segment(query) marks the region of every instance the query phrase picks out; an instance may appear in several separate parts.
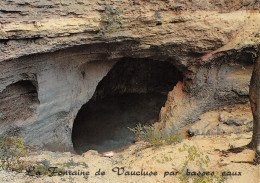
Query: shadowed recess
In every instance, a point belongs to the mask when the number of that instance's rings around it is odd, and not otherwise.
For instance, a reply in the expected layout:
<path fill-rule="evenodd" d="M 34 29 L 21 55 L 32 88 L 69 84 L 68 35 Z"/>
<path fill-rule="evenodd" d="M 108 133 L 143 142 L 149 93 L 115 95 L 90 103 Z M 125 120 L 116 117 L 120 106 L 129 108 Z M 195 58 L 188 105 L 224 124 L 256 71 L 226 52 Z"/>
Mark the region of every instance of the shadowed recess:
<path fill-rule="evenodd" d="M 37 108 L 39 104 L 37 89 L 37 86 L 34 85 L 32 81 L 27 80 L 23 80 L 12 84 L 6 87 L 0 94 L 0 125 L 3 124 L 8 124 L 8 125 L 21 121 L 26 120 L 31 117 L 36 113 Z"/>
<path fill-rule="evenodd" d="M 77 153 L 83 153 L 91 149 L 97 150 L 100 152 L 104 152 L 112 150 L 117 150 L 134 143 L 134 135 L 127 127 L 134 128 L 138 123 L 145 124 L 152 124 L 158 120 L 161 107 L 166 103 L 168 91 L 171 91 L 178 81 L 182 80 L 182 73 L 176 69 L 173 65 L 167 62 L 163 62 L 146 59 L 142 59 L 124 58 L 116 63 L 107 75 L 99 83 L 93 96 L 79 111 L 75 119 L 72 134 L 72 138 L 74 149 Z"/>

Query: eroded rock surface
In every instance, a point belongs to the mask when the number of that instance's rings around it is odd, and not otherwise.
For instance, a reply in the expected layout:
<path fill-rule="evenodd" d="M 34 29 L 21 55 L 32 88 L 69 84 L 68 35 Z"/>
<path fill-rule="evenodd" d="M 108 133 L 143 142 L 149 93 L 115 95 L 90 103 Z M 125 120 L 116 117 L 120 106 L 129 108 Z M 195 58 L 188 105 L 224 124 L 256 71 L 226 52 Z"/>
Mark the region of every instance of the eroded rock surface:
<path fill-rule="evenodd" d="M 188 131 L 189 135 L 193 136 L 196 135 L 216 135 L 231 134 L 235 133 L 238 134 L 252 131 L 253 127 L 253 118 L 251 110 L 249 103 L 245 104 L 238 104 L 230 106 L 221 107 L 218 111 L 210 111 L 205 113 L 200 116 L 198 121 L 197 121 L 189 127 L 187 131 Z"/>
<path fill-rule="evenodd" d="M 39 1 L 29 0 L 25 2 L 8 0 L 0 2 L 0 99 L 6 101 L 5 91 L 15 83 L 32 81 L 37 88 L 37 104 L 32 115 L 28 116 L 28 121 L 22 117 L 18 120 L 23 121 L 15 126 L 23 128 L 21 135 L 25 138 L 27 144 L 43 147 L 53 150 L 72 150 L 71 132 L 76 115 L 81 107 L 92 97 L 98 84 L 111 69 L 115 63 L 125 58 L 147 58 L 157 61 L 166 61 L 175 66 L 183 75 L 183 80 L 179 82 L 169 94 L 168 99 L 160 114 L 160 122 L 161 126 L 177 130 L 186 125 L 198 120 L 199 116 L 208 111 L 215 110 L 221 106 L 248 102 L 248 86 L 252 71 L 252 65 L 258 55 L 260 21 L 259 10 L 259 1 L 241 1 L 232 3 L 195 1 L 144 1 L 140 0 L 132 1 L 125 0 L 119 1 L 76 1 L 72 0 L 52 1 Z M 7 102 L 1 102 L 0 108 L 3 109 L 7 107 Z M 112 21 L 105 21 L 108 16 L 113 16 Z M 4 133 L 8 127 L 9 123 L 0 132 Z M 7 114 L 14 117 L 15 112 Z M 29 108 L 27 104 L 24 108 Z"/>

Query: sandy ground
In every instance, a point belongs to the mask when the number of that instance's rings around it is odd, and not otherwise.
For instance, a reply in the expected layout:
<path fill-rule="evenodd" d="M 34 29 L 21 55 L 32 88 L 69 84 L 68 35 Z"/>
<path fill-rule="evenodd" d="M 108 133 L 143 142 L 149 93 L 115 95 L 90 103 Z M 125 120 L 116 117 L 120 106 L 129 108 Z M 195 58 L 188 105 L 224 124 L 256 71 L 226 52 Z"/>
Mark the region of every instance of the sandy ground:
<path fill-rule="evenodd" d="M 226 182 L 233 183 L 257 183 L 259 180 L 259 164 L 258 166 L 240 161 L 253 161 L 254 153 L 252 150 L 246 149 L 238 153 L 223 153 L 222 150 L 227 150 L 231 146 L 236 147 L 243 146 L 250 142 L 251 133 L 246 133 L 246 134 L 222 136 L 197 136 L 190 139 L 186 139 L 181 143 L 174 145 L 165 145 L 159 148 L 149 147 L 146 143 L 139 142 L 120 152 L 115 153 L 113 157 L 105 157 L 99 154 L 95 151 L 89 151 L 81 156 L 68 153 L 40 152 L 30 153 L 32 154 L 25 159 L 29 161 L 34 161 L 49 160 L 51 164 L 59 167 L 63 166 L 62 164 L 72 159 L 75 162 L 86 163 L 87 166 L 80 165 L 76 166 L 66 167 L 67 170 L 85 172 L 89 171 L 90 175 L 89 176 L 77 175 L 71 175 L 55 176 L 51 177 L 47 176 L 31 176 L 25 175 L 25 172 L 22 173 L 8 172 L 1 170 L 0 173 L 0 183 L 7 183 L 13 182 L 24 183 L 48 183 L 69 182 L 73 182 L 77 183 L 81 182 L 100 183 L 144 183 L 163 182 L 167 183 L 176 182 L 180 182 L 177 175 L 168 175 L 164 177 L 165 172 L 175 172 L 179 170 L 183 167 L 188 154 L 187 150 L 180 153 L 179 149 L 184 145 L 196 147 L 198 153 L 203 157 L 208 156 L 210 160 L 208 167 L 204 166 L 206 171 L 215 171 L 213 172 L 228 170 L 232 172 L 241 172 L 241 176 L 230 176 Z M 117 172 L 113 172 L 112 170 L 117 171 L 116 167 L 120 168 L 120 174 L 123 166 L 125 171 L 140 171 L 157 172 L 157 175 L 145 176 L 137 175 L 117 175 Z M 189 170 L 196 170 L 198 167 L 194 164 L 189 163 Z M 101 172 L 105 172 L 105 175 L 94 175 L 100 168 Z"/>

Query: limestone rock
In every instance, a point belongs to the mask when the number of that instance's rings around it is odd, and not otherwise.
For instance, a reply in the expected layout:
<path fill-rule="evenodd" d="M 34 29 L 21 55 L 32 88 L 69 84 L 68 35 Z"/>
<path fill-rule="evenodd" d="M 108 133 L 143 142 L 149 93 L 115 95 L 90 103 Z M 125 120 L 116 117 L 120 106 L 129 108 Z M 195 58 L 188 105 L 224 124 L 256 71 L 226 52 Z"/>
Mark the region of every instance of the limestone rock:
<path fill-rule="evenodd" d="M 7 112 L 0 111 L 0 133 L 4 133 L 11 125 L 23 129 L 21 136 L 25 138 L 27 144 L 53 150 L 68 151 L 73 149 L 73 144 L 71 139 L 73 124 L 78 112 L 83 105 L 91 99 L 99 82 L 104 78 L 115 64 L 127 58 L 140 59 L 147 59 L 172 63 L 183 75 L 183 80 L 178 83 L 168 95 L 168 99 L 160 114 L 160 126 L 177 130 L 198 120 L 200 115 L 208 111 L 216 110 L 221 106 L 244 103 L 248 103 L 248 87 L 254 62 L 258 56 L 260 20 L 259 11 L 259 1 L 237 1 L 233 3 L 198 1 L 158 1 L 154 0 L 148 1 L 137 0 L 93 1 L 64 0 L 60 1 L 37 1 L 33 0 L 23 1 L 6 0 L 0 2 L 0 109 L 8 108 Z M 30 82 L 34 87 L 34 96 L 38 96 L 31 102 L 25 102 L 25 111 L 32 115 L 23 115 L 23 111 L 16 110 L 9 112 L 6 95 L 10 87 L 15 86 L 20 82 Z M 15 112 L 20 115 L 17 119 L 11 119 Z M 109 16 L 113 17 L 111 22 L 105 20 Z M 8 114 L 9 118 L 5 121 L 1 120 Z M 206 126 L 207 121 L 199 122 Z"/>
<path fill-rule="evenodd" d="M 83 157 L 90 156 L 99 156 L 99 155 L 98 151 L 94 150 L 90 150 L 82 154 Z"/>
<path fill-rule="evenodd" d="M 230 113 L 223 111 L 225 112 L 221 112 L 219 118 L 220 116 L 220 122 L 223 122 L 224 124 L 231 125 L 240 126 L 245 125 L 252 124 L 253 120 L 252 112 L 251 111 L 249 112 L 244 113 L 234 112 Z"/>
<path fill-rule="evenodd" d="M 253 118 L 251 110 L 249 104 L 242 105 L 240 104 L 236 104 L 238 105 L 231 106 L 227 106 L 217 111 L 213 111 L 207 112 L 205 113 L 200 116 L 198 121 L 197 121 L 188 128 L 188 133 L 193 136 L 194 135 L 216 135 L 227 134 L 240 133 L 252 131 L 253 127 Z"/>
<path fill-rule="evenodd" d="M 193 124 L 188 130 L 191 135 L 205 135 L 210 133 L 211 130 L 212 132 L 212 128 L 215 128 L 218 124 L 218 119 L 219 113 L 215 111 L 212 111 L 205 113 L 199 117 L 201 118 Z"/>

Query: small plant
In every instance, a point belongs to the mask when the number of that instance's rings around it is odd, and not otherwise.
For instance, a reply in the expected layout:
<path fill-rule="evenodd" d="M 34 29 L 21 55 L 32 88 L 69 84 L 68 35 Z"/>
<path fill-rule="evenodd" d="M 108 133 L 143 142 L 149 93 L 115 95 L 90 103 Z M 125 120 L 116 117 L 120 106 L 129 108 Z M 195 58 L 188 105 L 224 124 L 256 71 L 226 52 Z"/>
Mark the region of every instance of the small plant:
<path fill-rule="evenodd" d="M 20 158 L 29 154 L 28 150 L 24 145 L 24 140 L 21 138 L 16 137 L 12 137 L 5 135 L 4 135 L 0 137 L 0 152 L 1 168 L 3 169 L 15 171 L 21 171 L 25 169 L 24 165 L 23 164 L 24 162 L 20 160 Z"/>
<path fill-rule="evenodd" d="M 105 14 L 101 16 L 101 22 L 99 28 L 100 33 L 104 34 L 107 33 L 111 34 L 112 33 L 116 32 L 122 28 L 123 24 L 123 20 L 121 16 L 120 15 L 122 14 L 123 10 L 122 8 L 110 6 L 106 6 L 105 9 Z"/>
<path fill-rule="evenodd" d="M 183 138 L 178 134 L 176 134 L 172 132 L 167 133 L 165 130 L 161 130 L 157 129 L 154 125 L 147 125 L 141 126 L 143 125 L 139 124 L 136 127 L 132 128 L 127 128 L 135 134 L 135 140 L 138 141 L 144 141 L 150 143 L 150 144 L 155 146 L 158 147 L 165 144 L 175 144 L 181 142 Z"/>
<path fill-rule="evenodd" d="M 56 175 L 58 174 L 53 174 L 53 165 L 52 167 L 50 161 L 46 160 L 41 160 L 43 161 L 37 161 L 35 165 L 33 166 L 27 167 L 27 175 L 33 176 L 42 175 L 46 175 L 51 176 Z M 55 170 L 57 172 L 64 172 L 65 170 L 64 168 L 60 168 L 56 167 Z"/>
<path fill-rule="evenodd" d="M 88 175 L 83 175 L 84 179 L 87 180 L 88 180 L 89 175 L 88 177 Z"/>
<path fill-rule="evenodd" d="M 72 161 L 74 160 L 72 159 L 67 162 L 63 163 L 64 166 L 68 168 L 72 166 L 75 166 L 73 167 L 80 165 L 80 163 Z"/>
<path fill-rule="evenodd" d="M 222 172 L 218 171 L 214 171 L 210 172 L 205 169 L 205 165 L 207 168 L 210 161 L 209 157 L 207 155 L 205 156 L 200 152 L 198 150 L 195 146 L 189 146 L 185 144 L 184 144 L 182 148 L 179 148 L 179 151 L 182 152 L 186 151 L 188 152 L 188 156 L 187 156 L 183 166 L 179 172 L 179 179 L 181 183 L 185 183 L 189 182 L 198 183 L 224 183 L 225 181 L 228 177 L 224 176 L 222 176 Z M 192 169 L 196 169 L 196 172 L 189 170 L 189 164 L 191 164 Z M 195 175 L 192 174 L 197 174 Z"/>
<path fill-rule="evenodd" d="M 32 172 L 31 170 L 31 174 L 34 175 L 51 175 L 51 172 L 49 171 L 50 165 L 50 161 L 46 160 L 42 160 L 44 161 L 37 161 L 35 166 L 34 167 Z"/>
<path fill-rule="evenodd" d="M 165 163 L 173 160 L 172 159 L 171 157 L 164 156 L 161 160 L 157 159 L 156 162 L 159 163 Z"/>
<path fill-rule="evenodd" d="M 161 19 L 161 16 L 159 12 L 157 11 L 155 11 L 154 17 L 157 19 Z"/>
<path fill-rule="evenodd" d="M 70 161 L 69 159 L 69 161 L 62 164 L 64 166 L 68 168 L 78 166 L 80 165 L 86 168 L 88 168 L 88 165 L 84 162 L 74 162 L 72 158 Z"/>

